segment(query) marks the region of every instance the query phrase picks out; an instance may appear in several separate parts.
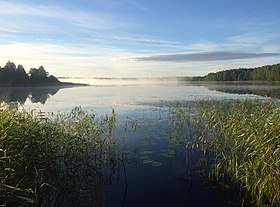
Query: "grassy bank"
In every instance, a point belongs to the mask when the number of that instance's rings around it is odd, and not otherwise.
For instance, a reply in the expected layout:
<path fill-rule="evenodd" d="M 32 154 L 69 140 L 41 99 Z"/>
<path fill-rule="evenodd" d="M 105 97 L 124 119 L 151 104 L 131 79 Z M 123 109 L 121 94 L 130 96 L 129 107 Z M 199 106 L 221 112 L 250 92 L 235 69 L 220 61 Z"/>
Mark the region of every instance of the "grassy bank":
<path fill-rule="evenodd" d="M 116 116 L 113 110 L 112 115 L 98 118 L 92 113 L 88 113 L 78 108 L 73 109 L 71 113 L 48 114 L 37 111 L 31 111 L 21 110 L 2 104 L 0 110 L 0 206 L 74 206 L 82 204 L 84 198 L 89 199 L 84 188 L 91 186 L 92 202 L 86 201 L 94 206 L 102 206 L 104 186 L 108 185 L 111 175 L 115 169 L 117 158 L 116 142 L 114 135 Z"/>
<path fill-rule="evenodd" d="M 231 101 L 225 102 L 209 101 L 207 102 L 198 102 L 195 111 L 192 121 L 197 130 L 189 142 L 193 146 L 199 146 L 205 153 L 210 152 L 215 155 L 215 164 L 209 178 L 216 182 L 223 183 L 229 182 L 236 183 L 242 187 L 242 192 L 246 192 L 246 195 L 252 200 L 252 206 L 280 206 L 280 106 L 278 101 L 268 101 L 264 102 L 258 101 Z"/>

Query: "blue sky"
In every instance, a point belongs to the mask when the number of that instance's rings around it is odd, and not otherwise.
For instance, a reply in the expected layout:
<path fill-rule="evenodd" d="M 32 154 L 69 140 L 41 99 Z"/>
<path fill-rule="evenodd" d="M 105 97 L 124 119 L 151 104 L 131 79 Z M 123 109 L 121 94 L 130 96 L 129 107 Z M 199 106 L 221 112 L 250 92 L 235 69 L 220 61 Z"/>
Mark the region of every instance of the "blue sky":
<path fill-rule="evenodd" d="M 226 69 L 245 67 L 253 67 L 280 62 L 280 0 L 234 0 L 174 0 L 170 1 L 154 0 L 17 0 L 0 0 L 0 65 L 4 66 L 8 60 L 24 66 L 26 70 L 42 65 L 52 74 L 58 76 L 130 77 L 171 76 L 183 76 L 204 75 L 208 73 Z"/>

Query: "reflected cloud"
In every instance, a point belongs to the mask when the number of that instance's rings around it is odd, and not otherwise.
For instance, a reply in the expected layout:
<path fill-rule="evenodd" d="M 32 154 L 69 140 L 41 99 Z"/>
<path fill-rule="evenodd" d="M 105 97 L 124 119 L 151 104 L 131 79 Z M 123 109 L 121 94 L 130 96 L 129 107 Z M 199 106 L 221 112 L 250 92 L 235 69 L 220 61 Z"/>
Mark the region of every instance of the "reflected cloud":
<path fill-rule="evenodd" d="M 280 55 L 280 53 L 255 53 L 239 52 L 235 52 L 220 51 L 216 52 L 212 52 L 192 53 L 168 54 L 160 55 L 154 55 L 143 57 L 135 57 L 134 60 L 139 61 L 146 61 L 165 62 L 190 62 L 211 61 L 217 61 L 230 60 L 243 59 L 258 58 L 271 57 Z"/>

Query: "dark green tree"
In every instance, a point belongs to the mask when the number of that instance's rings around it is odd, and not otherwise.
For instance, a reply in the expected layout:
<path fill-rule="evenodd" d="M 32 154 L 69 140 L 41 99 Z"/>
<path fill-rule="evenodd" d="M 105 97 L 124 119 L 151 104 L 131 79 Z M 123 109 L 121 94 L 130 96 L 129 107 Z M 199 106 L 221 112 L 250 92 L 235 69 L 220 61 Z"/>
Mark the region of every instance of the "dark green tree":
<path fill-rule="evenodd" d="M 29 78 L 23 66 L 22 65 L 18 65 L 16 69 L 16 76 L 14 81 L 14 85 L 26 85 L 28 84 Z"/>
<path fill-rule="evenodd" d="M 8 61 L 4 67 L 0 67 L 0 86 L 33 86 L 42 85 L 40 86 L 49 85 L 61 85 L 61 83 L 57 78 L 53 76 L 49 76 L 48 71 L 47 73 L 43 66 L 41 66 L 37 69 L 38 68 L 31 68 L 28 75 L 22 65 L 18 65 L 17 68 L 14 62 Z"/>
<path fill-rule="evenodd" d="M 267 81 L 280 81 L 280 64 L 276 64 L 274 65 L 270 65 L 254 68 L 245 69 L 245 68 L 227 70 L 218 72 L 216 73 L 210 73 L 203 77 L 194 77 L 193 80 L 215 81 Z"/>
<path fill-rule="evenodd" d="M 16 66 L 13 62 L 9 61 L 8 61 L 2 70 L 2 81 L 5 82 L 13 82 L 15 80 L 16 74 Z"/>

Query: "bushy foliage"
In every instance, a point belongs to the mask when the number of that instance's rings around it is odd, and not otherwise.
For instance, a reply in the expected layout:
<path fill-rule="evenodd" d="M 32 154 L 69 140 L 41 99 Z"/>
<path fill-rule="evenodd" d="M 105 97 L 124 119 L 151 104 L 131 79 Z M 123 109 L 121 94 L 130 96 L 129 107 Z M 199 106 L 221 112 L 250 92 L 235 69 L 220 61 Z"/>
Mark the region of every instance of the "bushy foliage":
<path fill-rule="evenodd" d="M 29 74 L 27 74 L 23 66 L 18 64 L 17 68 L 14 62 L 8 61 L 4 67 L 2 69 L 0 66 L 0 86 L 22 86 L 43 85 L 57 85 L 61 82 L 58 79 L 53 76 L 49 76 L 49 75 L 45 70 L 43 66 L 41 66 L 37 69 L 38 68 L 31 68 L 29 72 Z"/>

